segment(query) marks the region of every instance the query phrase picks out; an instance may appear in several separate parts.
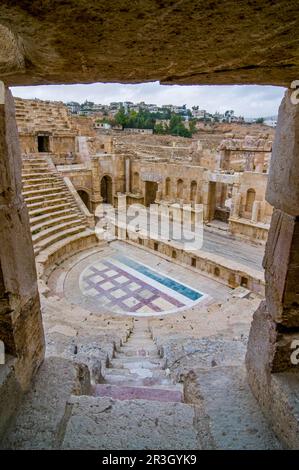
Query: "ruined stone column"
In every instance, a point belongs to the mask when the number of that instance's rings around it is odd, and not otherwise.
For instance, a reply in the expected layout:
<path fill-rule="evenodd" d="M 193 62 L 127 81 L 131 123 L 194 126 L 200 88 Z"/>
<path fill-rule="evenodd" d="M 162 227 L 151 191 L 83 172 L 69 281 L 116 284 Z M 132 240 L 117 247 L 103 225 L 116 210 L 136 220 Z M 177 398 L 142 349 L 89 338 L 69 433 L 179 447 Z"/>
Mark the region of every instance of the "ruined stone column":
<path fill-rule="evenodd" d="M 5 343 L 5 352 L 16 357 L 15 374 L 23 391 L 27 389 L 31 379 L 44 357 L 44 336 L 40 310 L 40 305 L 34 255 L 31 236 L 28 213 L 22 194 L 21 156 L 15 114 L 14 102 L 10 91 L 0 82 L 0 269 L 1 273 L 0 304 L 0 339 Z"/>
<path fill-rule="evenodd" d="M 202 183 L 202 202 L 203 206 L 204 222 L 209 222 L 210 207 L 209 206 L 209 181 L 205 179 L 207 178 L 208 178 L 208 172 L 206 172 L 206 174 L 204 176 L 205 178 Z"/>
<path fill-rule="evenodd" d="M 225 207 L 225 203 L 227 194 L 227 186 L 224 184 L 222 184 L 220 198 L 220 205 L 221 207 Z"/>
<path fill-rule="evenodd" d="M 130 180 L 130 167 L 131 167 L 130 163 L 131 163 L 129 158 L 128 157 L 125 161 L 125 179 L 126 185 L 125 190 L 127 194 L 130 193 L 130 187 L 131 189 Z"/>
<path fill-rule="evenodd" d="M 261 207 L 260 201 L 254 201 L 253 204 L 252 213 L 251 222 L 256 223 L 257 223 L 259 219 L 260 209 L 260 205 Z"/>
<path fill-rule="evenodd" d="M 161 201 L 162 197 L 162 182 L 158 182 L 158 188 L 156 192 L 156 196 L 155 200 L 158 202 Z"/>
<path fill-rule="evenodd" d="M 92 190 L 91 201 L 92 211 L 94 212 L 99 204 L 102 203 L 103 199 L 101 195 L 101 178 L 100 173 L 99 162 L 98 158 L 94 157 L 91 160 L 92 182 Z"/>
<path fill-rule="evenodd" d="M 238 193 L 233 196 L 232 212 L 232 217 L 235 218 L 239 218 L 241 202 L 241 195 L 242 194 Z"/>
<path fill-rule="evenodd" d="M 263 264 L 265 269 L 266 291 L 266 298 L 254 315 L 249 338 L 246 360 L 249 381 L 253 391 L 268 416 L 271 420 L 275 429 L 291 447 L 299 445 L 299 423 L 294 421 L 292 427 L 289 424 L 287 416 L 292 410 L 284 406 L 287 402 L 287 395 L 281 400 L 279 396 L 282 377 L 277 382 L 276 372 L 282 372 L 293 371 L 292 377 L 298 381 L 299 365 L 293 360 L 294 340 L 299 341 L 299 291 L 298 287 L 299 273 L 299 113 L 299 106 L 291 103 L 290 98 L 291 91 L 287 91 L 280 107 L 266 195 L 266 199 L 274 208 Z"/>

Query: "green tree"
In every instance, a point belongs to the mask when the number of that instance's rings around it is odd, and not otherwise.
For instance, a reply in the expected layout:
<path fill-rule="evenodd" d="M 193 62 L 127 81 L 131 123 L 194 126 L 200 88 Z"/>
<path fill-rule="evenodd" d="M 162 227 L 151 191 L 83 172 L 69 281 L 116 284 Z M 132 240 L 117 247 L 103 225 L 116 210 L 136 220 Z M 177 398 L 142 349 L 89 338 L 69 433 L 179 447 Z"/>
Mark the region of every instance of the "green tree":
<path fill-rule="evenodd" d="M 115 120 L 116 124 L 120 125 L 124 127 L 127 123 L 127 117 L 125 113 L 125 111 L 123 107 L 121 107 L 118 112 L 117 112 L 115 116 Z"/>
<path fill-rule="evenodd" d="M 182 116 L 175 114 L 174 113 L 171 117 L 169 127 L 169 132 L 171 135 L 175 135 L 185 137 L 192 137 L 192 132 L 188 129 L 184 125 Z"/>
<path fill-rule="evenodd" d="M 161 123 L 157 123 L 159 124 L 155 124 L 154 131 L 154 133 L 159 134 L 168 134 L 169 130 L 167 125 L 165 126 Z"/>

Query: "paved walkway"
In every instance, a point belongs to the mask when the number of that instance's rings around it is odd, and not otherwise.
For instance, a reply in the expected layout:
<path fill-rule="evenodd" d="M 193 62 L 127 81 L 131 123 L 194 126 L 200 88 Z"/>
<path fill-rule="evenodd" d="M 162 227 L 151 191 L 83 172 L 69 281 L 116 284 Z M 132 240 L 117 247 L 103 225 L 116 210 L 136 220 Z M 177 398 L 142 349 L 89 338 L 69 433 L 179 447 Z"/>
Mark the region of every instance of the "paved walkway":
<path fill-rule="evenodd" d="M 248 242 L 237 240 L 230 234 L 223 231 L 216 232 L 216 231 L 205 226 L 204 230 L 203 245 L 203 249 L 208 252 L 216 254 L 260 271 L 262 271 L 262 261 L 265 249 L 263 246 L 256 246 Z"/>
<path fill-rule="evenodd" d="M 261 245 L 255 245 L 249 242 L 237 239 L 229 233 L 223 230 L 216 231 L 217 229 L 204 226 L 203 235 L 203 241 L 202 250 L 222 257 L 259 271 L 263 272 L 262 263 L 265 247 Z M 164 240 L 170 239 L 175 240 L 177 247 L 184 244 L 172 237 L 169 233 L 169 226 L 158 223 L 158 219 L 151 219 L 149 223 L 146 210 L 144 207 L 144 213 L 140 213 L 136 222 L 132 222 L 131 227 L 134 231 L 136 225 L 143 236 L 148 233 L 152 239 L 161 237 L 157 234 L 162 232 Z M 181 224 L 177 222 L 173 222 L 172 231 L 176 234 L 181 234 Z M 194 235 L 192 231 L 184 230 L 186 237 L 192 239 Z M 190 232 L 190 238 L 188 235 Z"/>

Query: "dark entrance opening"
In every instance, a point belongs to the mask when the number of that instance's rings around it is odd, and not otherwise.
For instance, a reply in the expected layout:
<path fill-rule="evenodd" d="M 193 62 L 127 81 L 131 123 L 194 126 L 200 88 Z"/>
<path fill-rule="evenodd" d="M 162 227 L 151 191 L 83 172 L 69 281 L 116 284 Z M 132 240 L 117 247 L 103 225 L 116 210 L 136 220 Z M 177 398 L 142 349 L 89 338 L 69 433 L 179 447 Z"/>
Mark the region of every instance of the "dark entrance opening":
<path fill-rule="evenodd" d="M 154 203 L 155 203 L 156 198 L 156 194 L 158 187 L 158 186 L 157 182 L 147 181 L 145 183 L 145 204 L 147 207 Z"/>
<path fill-rule="evenodd" d="M 50 152 L 49 137 L 48 135 L 39 135 L 37 136 L 38 144 L 38 152 L 44 153 L 49 152 Z"/>
<path fill-rule="evenodd" d="M 101 194 L 104 203 L 112 204 L 112 180 L 110 176 L 106 175 L 102 177 L 101 184 Z"/>
<path fill-rule="evenodd" d="M 89 196 L 87 192 L 83 190 L 77 190 L 78 194 L 89 211 L 90 211 L 90 201 Z"/>

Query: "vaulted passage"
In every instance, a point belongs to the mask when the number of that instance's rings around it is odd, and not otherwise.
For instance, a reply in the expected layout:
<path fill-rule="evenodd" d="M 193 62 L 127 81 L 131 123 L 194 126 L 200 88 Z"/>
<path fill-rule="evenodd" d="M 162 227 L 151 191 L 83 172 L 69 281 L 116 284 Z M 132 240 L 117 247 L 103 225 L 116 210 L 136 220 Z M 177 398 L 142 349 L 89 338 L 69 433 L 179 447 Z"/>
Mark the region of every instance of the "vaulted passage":
<path fill-rule="evenodd" d="M 154 203 L 156 198 L 156 195 L 158 187 L 157 182 L 147 181 L 145 183 L 145 206 L 147 207 Z"/>
<path fill-rule="evenodd" d="M 101 195 L 103 199 L 103 202 L 110 204 L 112 204 L 112 180 L 110 176 L 106 175 L 101 179 Z"/>
<path fill-rule="evenodd" d="M 88 192 L 83 190 L 78 190 L 78 193 L 83 202 L 89 211 L 91 209 L 90 204 L 90 198 Z"/>
<path fill-rule="evenodd" d="M 37 136 L 38 144 L 38 152 L 42 153 L 49 152 L 50 152 L 50 149 L 49 136 L 45 135 L 39 135 Z"/>

